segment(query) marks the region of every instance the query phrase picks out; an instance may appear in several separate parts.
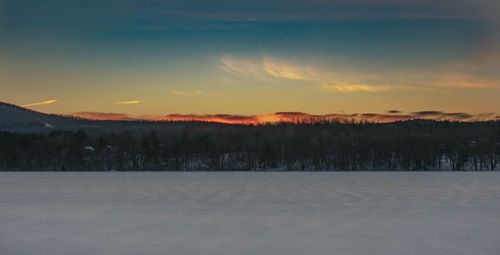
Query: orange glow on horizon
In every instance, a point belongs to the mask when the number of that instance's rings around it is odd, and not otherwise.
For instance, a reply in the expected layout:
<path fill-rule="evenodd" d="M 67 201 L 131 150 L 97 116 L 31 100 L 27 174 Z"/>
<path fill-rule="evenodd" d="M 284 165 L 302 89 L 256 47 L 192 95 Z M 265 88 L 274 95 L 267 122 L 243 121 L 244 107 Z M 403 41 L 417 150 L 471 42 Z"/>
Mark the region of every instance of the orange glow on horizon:
<path fill-rule="evenodd" d="M 216 114 L 215 115 L 173 114 L 162 116 L 146 116 L 132 117 L 126 114 L 120 113 L 111 113 L 83 112 L 72 114 L 72 116 L 93 120 L 132 120 L 153 121 L 176 122 L 190 122 L 194 121 L 241 125 L 257 125 L 279 123 L 293 123 L 297 124 L 302 123 L 311 124 L 328 122 L 363 121 L 382 123 L 386 123 L 416 119 L 438 120 L 461 121 L 477 121 L 500 120 L 500 116 L 491 113 L 483 114 L 453 113 L 448 113 L 437 111 L 422 111 L 420 112 L 414 112 L 407 114 L 377 114 L 373 113 L 353 114 L 336 114 L 314 115 L 298 112 L 281 112 L 270 114 L 246 116 L 242 115 Z"/>

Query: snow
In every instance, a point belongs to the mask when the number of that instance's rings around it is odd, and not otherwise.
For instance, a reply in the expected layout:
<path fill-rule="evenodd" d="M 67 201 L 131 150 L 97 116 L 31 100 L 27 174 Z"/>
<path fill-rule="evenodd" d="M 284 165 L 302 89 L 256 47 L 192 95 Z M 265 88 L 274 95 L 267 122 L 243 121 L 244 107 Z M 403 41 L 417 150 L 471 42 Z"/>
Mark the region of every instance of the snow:
<path fill-rule="evenodd" d="M 293 173 L 289 172 L 257 173 L 242 172 L 220 173 L 194 172 L 190 173 L 114 172 L 86 173 L 68 172 L 23 173 L 5 172 L 0 174 L 0 255 L 59 254 L 237 254 L 409 254 L 500 254 L 500 173 L 446 172 L 442 173 L 404 172 L 373 172 Z"/>

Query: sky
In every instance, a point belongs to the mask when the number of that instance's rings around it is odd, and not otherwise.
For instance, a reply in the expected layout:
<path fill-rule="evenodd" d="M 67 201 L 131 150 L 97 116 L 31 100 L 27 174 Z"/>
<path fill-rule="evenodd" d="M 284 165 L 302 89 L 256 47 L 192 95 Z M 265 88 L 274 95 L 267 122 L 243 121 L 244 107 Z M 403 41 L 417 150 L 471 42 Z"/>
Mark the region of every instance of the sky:
<path fill-rule="evenodd" d="M 349 0 L 290 0 L 286 1 L 256 0 L 86 0 L 0 0 L 0 101 L 24 106 L 37 111 L 52 113 L 90 115 L 118 113 L 122 116 L 154 116 L 173 115 L 200 116 L 220 114 L 262 116 L 278 112 L 299 112 L 317 115 L 367 113 L 411 115 L 422 112 L 437 112 L 440 117 L 460 113 L 500 118 L 500 19 L 494 15 L 500 8 L 496 0 Z"/>

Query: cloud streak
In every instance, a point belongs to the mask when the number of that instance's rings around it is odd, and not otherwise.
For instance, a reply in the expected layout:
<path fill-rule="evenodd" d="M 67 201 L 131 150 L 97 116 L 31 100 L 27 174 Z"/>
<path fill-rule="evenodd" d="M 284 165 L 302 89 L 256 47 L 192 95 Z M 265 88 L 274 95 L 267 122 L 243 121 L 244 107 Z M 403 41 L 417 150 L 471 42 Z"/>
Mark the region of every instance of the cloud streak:
<path fill-rule="evenodd" d="M 20 106 L 25 107 L 29 107 L 34 106 L 45 105 L 55 103 L 59 100 L 55 99 L 52 99 L 54 100 L 48 100 L 40 102 L 33 103 L 22 105 Z"/>
<path fill-rule="evenodd" d="M 204 92 L 200 90 L 191 90 L 185 91 L 173 90 L 170 92 L 176 95 L 183 96 L 195 96 L 203 94 Z"/>
<path fill-rule="evenodd" d="M 373 86 L 367 85 L 357 85 L 343 84 L 329 85 L 325 83 L 321 85 L 321 88 L 329 91 L 336 92 L 356 92 L 360 91 L 371 92 L 379 92 L 386 91 L 396 88 L 394 87 Z"/>
<path fill-rule="evenodd" d="M 134 101 L 127 101 L 115 102 L 115 104 L 120 104 L 118 105 L 127 104 L 135 104 L 144 103 L 144 101 L 136 100 L 132 100 Z"/>
<path fill-rule="evenodd" d="M 500 80 L 483 78 L 477 77 L 473 75 L 469 74 L 461 73 L 445 73 L 447 74 L 440 75 L 438 79 L 432 84 L 437 87 L 448 88 L 474 88 L 479 89 L 484 88 L 500 88 Z"/>

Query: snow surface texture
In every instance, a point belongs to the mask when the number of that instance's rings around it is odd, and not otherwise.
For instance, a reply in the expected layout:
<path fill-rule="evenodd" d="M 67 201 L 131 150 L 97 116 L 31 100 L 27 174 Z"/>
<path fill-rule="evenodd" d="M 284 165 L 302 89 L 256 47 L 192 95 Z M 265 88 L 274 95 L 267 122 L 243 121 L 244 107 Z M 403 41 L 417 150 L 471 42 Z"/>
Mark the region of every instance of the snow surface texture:
<path fill-rule="evenodd" d="M 315 173 L 204 173 L 200 172 L 188 173 L 70 173 L 0 173 L 0 255 L 31 254 L 69 255 L 106 254 L 170 254 L 232 254 L 244 255 L 249 254 L 405 254 L 468 254 L 500 254 L 500 173 L 448 172 L 444 173 L 400 172 Z"/>

